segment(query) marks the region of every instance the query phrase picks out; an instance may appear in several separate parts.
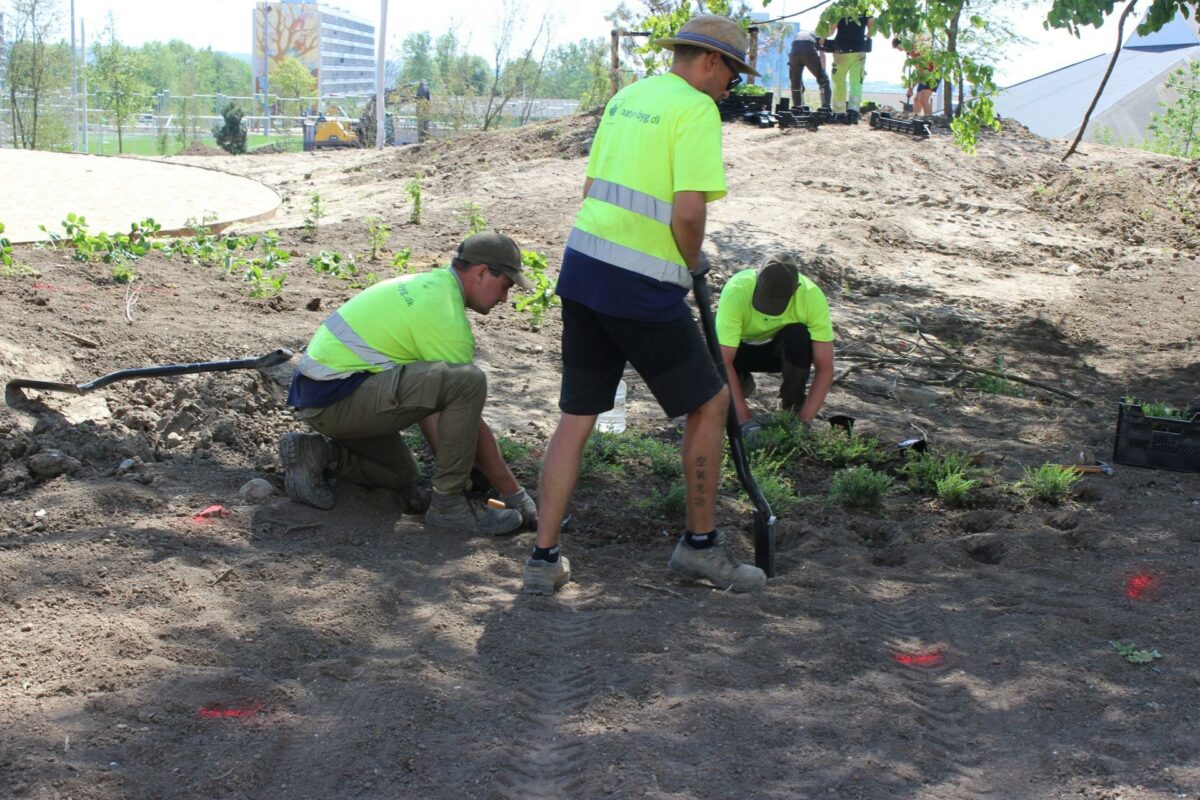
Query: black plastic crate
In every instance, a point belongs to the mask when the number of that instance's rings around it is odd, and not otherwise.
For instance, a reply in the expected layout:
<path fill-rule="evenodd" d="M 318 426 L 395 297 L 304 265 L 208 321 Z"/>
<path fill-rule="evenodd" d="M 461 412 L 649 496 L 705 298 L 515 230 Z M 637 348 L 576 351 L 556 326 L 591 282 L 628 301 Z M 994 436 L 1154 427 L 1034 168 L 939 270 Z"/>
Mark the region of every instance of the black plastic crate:
<path fill-rule="evenodd" d="M 1194 414 L 1187 420 L 1172 418 L 1146 416 L 1138 405 L 1119 403 L 1118 418 L 1113 453 L 1113 462 L 1122 465 L 1190 472 L 1200 472 L 1200 413 Z"/>

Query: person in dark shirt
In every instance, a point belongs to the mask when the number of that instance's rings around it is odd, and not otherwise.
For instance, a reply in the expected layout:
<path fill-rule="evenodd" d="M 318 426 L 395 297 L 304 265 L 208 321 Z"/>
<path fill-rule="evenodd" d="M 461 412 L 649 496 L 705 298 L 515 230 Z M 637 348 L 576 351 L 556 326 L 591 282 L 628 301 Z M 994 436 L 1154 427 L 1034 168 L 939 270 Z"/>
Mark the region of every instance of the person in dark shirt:
<path fill-rule="evenodd" d="M 874 18 L 863 15 L 855 19 L 843 19 L 834 25 L 828 38 L 830 48 L 833 52 L 833 111 L 859 110 L 862 102 L 862 85 L 865 72 L 865 57 L 870 48 L 870 41 L 874 28 Z M 849 94 L 847 97 L 847 81 L 849 81 Z"/>
<path fill-rule="evenodd" d="M 814 32 L 801 30 L 794 39 L 789 56 L 789 66 L 792 106 L 797 109 L 803 105 L 803 72 L 806 68 L 815 78 L 820 91 L 822 108 L 828 108 L 831 104 L 831 84 L 826 70 L 824 53 L 818 49 L 818 38 Z"/>

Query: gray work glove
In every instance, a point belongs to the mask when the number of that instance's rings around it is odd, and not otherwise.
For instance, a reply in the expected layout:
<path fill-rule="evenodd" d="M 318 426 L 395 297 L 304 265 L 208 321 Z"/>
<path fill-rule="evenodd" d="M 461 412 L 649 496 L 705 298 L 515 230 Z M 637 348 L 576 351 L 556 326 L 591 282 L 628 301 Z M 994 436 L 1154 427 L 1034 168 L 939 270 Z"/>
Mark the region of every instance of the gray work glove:
<path fill-rule="evenodd" d="M 502 498 L 506 508 L 520 511 L 522 518 L 522 527 L 527 530 L 535 530 L 537 526 L 537 507 L 535 502 L 524 488 L 520 488 L 516 493 Z"/>
<path fill-rule="evenodd" d="M 740 424 L 741 438 L 747 443 L 752 443 L 765 429 L 761 423 L 752 418 Z"/>

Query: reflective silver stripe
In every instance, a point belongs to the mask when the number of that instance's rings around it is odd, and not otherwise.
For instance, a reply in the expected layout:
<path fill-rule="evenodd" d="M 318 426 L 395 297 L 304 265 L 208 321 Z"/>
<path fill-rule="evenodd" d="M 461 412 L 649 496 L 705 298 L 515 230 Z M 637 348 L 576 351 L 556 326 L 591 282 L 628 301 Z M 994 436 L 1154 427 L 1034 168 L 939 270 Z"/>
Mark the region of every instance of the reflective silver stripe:
<path fill-rule="evenodd" d="M 581 253 L 613 265 L 663 282 L 677 285 L 686 289 L 692 287 L 692 279 L 688 270 L 681 265 L 606 240 L 574 227 L 568 237 L 567 246 Z"/>
<path fill-rule="evenodd" d="M 367 365 L 388 368 L 395 366 L 395 361 L 366 344 L 362 339 L 337 312 L 333 312 L 323 323 L 324 327 L 342 344 Z M 299 368 L 302 374 L 313 379 L 324 380 L 348 376 L 354 372 L 335 372 L 306 354 L 300 363 Z"/>
<path fill-rule="evenodd" d="M 600 179 L 594 179 L 587 197 L 608 203 L 667 225 L 671 224 L 673 209 L 673 204 L 660 200 L 653 196 L 619 184 Z"/>

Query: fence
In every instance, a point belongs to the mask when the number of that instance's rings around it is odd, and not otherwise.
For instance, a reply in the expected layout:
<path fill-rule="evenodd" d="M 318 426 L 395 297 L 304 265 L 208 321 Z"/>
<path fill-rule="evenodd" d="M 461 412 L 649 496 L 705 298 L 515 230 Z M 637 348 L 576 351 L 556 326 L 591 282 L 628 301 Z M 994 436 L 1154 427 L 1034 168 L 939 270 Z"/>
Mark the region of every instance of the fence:
<path fill-rule="evenodd" d="M 357 119 L 371 98 L 362 96 L 284 99 L 272 97 L 272 114 L 263 114 L 263 98 L 208 95 L 182 97 L 163 94 L 141 96 L 144 110 L 121 127 L 120 138 L 124 152 L 146 155 L 171 155 L 196 141 L 215 146 L 212 128 L 224 121 L 219 112 L 232 102 L 248 113 L 242 118 L 250 135 L 248 144 L 252 148 L 273 145 L 289 149 L 301 149 L 303 121 L 313 118 L 310 109 L 323 108 L 328 115 Z M 405 98 L 386 107 L 392 119 L 393 144 L 417 142 L 419 120 L 425 120 L 427 134 L 440 138 L 482 128 L 486 117 L 492 115 L 491 127 L 505 127 L 577 113 L 581 103 L 573 99 L 512 98 L 498 113 L 495 106 L 501 98 L 494 98 L 490 109 L 487 97 L 434 97 L 420 115 L 414 98 Z M 39 106 L 39 149 L 73 150 L 72 101 L 70 95 L 60 94 L 44 97 Z M 118 149 L 118 131 L 109 110 L 101 106 L 95 93 L 88 98 L 86 120 L 82 125 L 88 153 L 115 154 Z M 0 96 L 0 147 L 15 147 L 10 98 Z M 17 97 L 24 113 L 29 110 L 30 98 Z"/>

